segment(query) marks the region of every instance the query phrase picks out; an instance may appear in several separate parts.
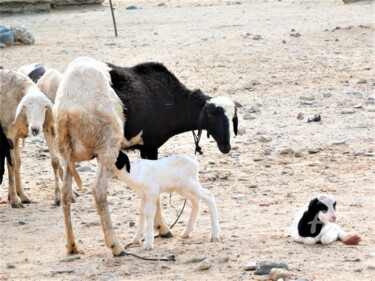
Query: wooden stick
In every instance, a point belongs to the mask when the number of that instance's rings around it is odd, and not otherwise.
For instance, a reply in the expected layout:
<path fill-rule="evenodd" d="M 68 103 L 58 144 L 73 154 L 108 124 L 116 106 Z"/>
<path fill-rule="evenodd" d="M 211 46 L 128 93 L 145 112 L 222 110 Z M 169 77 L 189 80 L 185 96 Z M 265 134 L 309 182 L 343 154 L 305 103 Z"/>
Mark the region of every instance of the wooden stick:
<path fill-rule="evenodd" d="M 114 26 L 115 33 L 115 37 L 118 37 L 116 22 L 115 18 L 114 11 L 112 4 L 112 0 L 109 0 L 111 12 Z"/>

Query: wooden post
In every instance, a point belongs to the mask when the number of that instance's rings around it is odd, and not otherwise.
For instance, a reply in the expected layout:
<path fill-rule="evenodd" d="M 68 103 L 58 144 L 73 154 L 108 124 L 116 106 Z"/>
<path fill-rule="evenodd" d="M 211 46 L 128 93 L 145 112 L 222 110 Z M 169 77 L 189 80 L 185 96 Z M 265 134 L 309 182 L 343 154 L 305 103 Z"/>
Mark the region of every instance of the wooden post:
<path fill-rule="evenodd" d="M 116 22 L 115 18 L 114 11 L 112 4 L 112 0 L 109 0 L 111 12 L 114 26 L 115 33 L 115 37 L 118 37 Z"/>

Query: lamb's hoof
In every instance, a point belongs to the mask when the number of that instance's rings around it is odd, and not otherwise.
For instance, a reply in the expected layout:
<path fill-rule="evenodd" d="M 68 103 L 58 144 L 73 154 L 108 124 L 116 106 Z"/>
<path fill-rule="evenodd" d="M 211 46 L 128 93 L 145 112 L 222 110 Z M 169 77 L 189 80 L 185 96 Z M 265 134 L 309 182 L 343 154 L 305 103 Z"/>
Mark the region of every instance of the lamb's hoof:
<path fill-rule="evenodd" d="M 181 237 L 182 239 L 186 239 L 190 238 L 190 235 L 186 234 L 182 234 Z"/>
<path fill-rule="evenodd" d="M 114 253 L 114 257 L 121 257 L 126 255 L 127 254 L 123 249 L 119 254 L 115 255 Z"/>
<path fill-rule="evenodd" d="M 67 247 L 67 252 L 69 255 L 74 254 L 78 254 L 78 249 L 76 245 L 74 243 L 71 247 Z"/>
<path fill-rule="evenodd" d="M 21 202 L 17 202 L 19 203 L 11 203 L 11 207 L 14 208 L 24 208 L 24 207 Z"/>
<path fill-rule="evenodd" d="M 169 230 L 168 232 L 163 234 L 164 233 L 160 233 L 159 236 L 162 238 L 172 238 L 173 237 L 173 233 Z"/>
<path fill-rule="evenodd" d="M 144 248 L 146 251 L 150 251 L 153 250 L 153 246 L 151 245 L 147 245 L 146 247 L 146 244 Z"/>
<path fill-rule="evenodd" d="M 55 200 L 54 204 L 52 205 L 55 206 L 60 206 L 60 200 Z"/>
<path fill-rule="evenodd" d="M 212 237 L 211 240 L 211 242 L 221 242 L 220 238 L 216 237 Z"/>

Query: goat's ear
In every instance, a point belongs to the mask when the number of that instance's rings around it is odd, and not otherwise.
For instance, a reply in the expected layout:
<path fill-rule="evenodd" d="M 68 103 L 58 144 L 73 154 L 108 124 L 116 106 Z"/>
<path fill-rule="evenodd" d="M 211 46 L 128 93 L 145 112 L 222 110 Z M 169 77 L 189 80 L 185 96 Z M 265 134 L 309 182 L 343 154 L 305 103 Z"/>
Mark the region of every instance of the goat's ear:
<path fill-rule="evenodd" d="M 235 108 L 235 113 L 233 119 L 232 118 L 233 123 L 233 127 L 235 136 L 237 136 L 238 130 L 238 119 L 237 112 L 237 108 Z"/>
<path fill-rule="evenodd" d="M 129 174 L 130 172 L 130 163 L 129 159 L 127 155 L 121 151 L 119 151 L 119 155 L 115 164 L 117 169 L 121 170 L 125 165 L 126 167 L 126 169 Z"/>

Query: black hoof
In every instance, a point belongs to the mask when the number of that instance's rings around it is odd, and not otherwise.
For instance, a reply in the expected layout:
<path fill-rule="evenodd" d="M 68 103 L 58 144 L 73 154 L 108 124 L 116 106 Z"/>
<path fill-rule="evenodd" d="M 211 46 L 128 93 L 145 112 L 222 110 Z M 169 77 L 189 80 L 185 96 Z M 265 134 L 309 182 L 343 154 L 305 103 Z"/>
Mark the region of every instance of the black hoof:
<path fill-rule="evenodd" d="M 163 234 L 161 233 L 159 234 L 161 238 L 172 238 L 173 236 L 172 232 L 171 231 L 167 231 L 169 232 Z"/>
<path fill-rule="evenodd" d="M 55 206 L 60 206 L 60 201 L 54 201 L 56 202 L 52 205 Z"/>
<path fill-rule="evenodd" d="M 24 207 L 21 203 L 17 204 L 13 204 L 15 203 L 11 204 L 11 207 L 14 208 L 24 208 Z"/>
<path fill-rule="evenodd" d="M 126 255 L 127 253 L 125 251 L 121 251 L 118 255 L 113 255 L 116 257 L 121 257 Z"/>
<path fill-rule="evenodd" d="M 28 199 L 20 201 L 25 204 L 29 204 L 32 202 Z"/>

